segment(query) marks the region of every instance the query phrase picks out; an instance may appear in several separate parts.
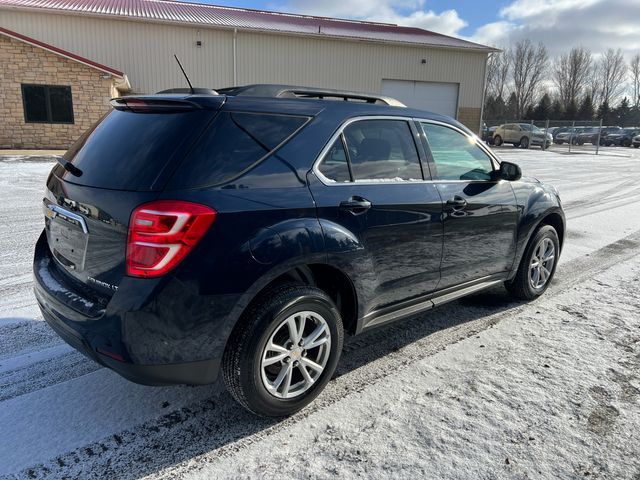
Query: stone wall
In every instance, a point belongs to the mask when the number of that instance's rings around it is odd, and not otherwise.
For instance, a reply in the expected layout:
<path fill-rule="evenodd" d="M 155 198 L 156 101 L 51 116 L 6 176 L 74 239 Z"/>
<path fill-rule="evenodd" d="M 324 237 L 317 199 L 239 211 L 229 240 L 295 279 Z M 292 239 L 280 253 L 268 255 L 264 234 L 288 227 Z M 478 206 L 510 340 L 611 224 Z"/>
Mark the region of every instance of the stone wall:
<path fill-rule="evenodd" d="M 113 78 L 105 78 L 105 73 L 85 65 L 0 34 L 0 116 L 0 148 L 59 149 L 67 149 L 81 134 L 110 109 L 109 99 L 117 94 Z M 71 87 L 74 119 L 74 124 L 25 123 L 21 84 L 29 84 L 62 85 Z"/>

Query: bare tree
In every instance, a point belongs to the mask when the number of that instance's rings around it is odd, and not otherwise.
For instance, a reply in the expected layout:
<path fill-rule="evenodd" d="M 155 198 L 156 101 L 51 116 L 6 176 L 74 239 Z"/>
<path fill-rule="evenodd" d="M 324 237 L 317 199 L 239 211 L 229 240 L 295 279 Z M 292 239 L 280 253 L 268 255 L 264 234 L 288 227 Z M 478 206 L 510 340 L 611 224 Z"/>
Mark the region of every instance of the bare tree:
<path fill-rule="evenodd" d="M 630 64 L 630 69 L 632 85 L 633 93 L 632 98 L 633 102 L 633 106 L 637 108 L 640 107 L 640 53 L 636 53 L 632 58 Z"/>
<path fill-rule="evenodd" d="M 627 69 L 621 49 L 615 50 L 610 47 L 602 56 L 600 60 L 596 77 L 600 87 L 599 99 L 601 103 L 606 103 L 610 105 L 619 95 L 624 85 Z"/>
<path fill-rule="evenodd" d="M 562 106 L 566 109 L 572 104 L 577 104 L 583 92 L 588 86 L 592 71 L 592 60 L 590 51 L 581 47 L 573 47 L 571 51 L 560 56 L 555 59 L 553 67 L 553 80 L 557 88 Z"/>
<path fill-rule="evenodd" d="M 491 96 L 495 98 L 499 98 L 504 100 L 504 96 L 507 84 L 510 64 L 510 53 L 508 49 L 506 49 L 501 52 L 494 53 L 489 57 L 487 65 L 487 74 L 485 90 L 485 98 Z"/>
<path fill-rule="evenodd" d="M 521 118 L 526 110 L 536 99 L 545 76 L 548 66 L 548 55 L 546 47 L 541 43 L 536 46 L 528 38 L 517 43 L 510 52 L 511 62 L 511 75 L 513 83 L 513 91 L 515 98 L 516 115 Z"/>

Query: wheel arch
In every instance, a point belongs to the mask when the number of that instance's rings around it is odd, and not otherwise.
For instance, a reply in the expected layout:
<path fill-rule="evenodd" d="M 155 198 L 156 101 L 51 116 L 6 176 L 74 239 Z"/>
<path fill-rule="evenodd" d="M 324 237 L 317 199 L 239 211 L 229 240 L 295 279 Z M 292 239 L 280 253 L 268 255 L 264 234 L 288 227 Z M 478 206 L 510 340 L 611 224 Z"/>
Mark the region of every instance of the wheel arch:
<path fill-rule="evenodd" d="M 551 212 L 542 218 L 534 230 L 535 231 L 543 225 L 548 225 L 553 227 L 557 231 L 560 247 L 562 251 L 564 241 L 565 231 L 565 222 L 562 216 L 557 212 Z"/>
<path fill-rule="evenodd" d="M 511 273 L 509 279 L 513 278 L 517 272 L 525 252 L 533 237 L 540 227 L 546 225 L 552 226 L 557 231 L 560 247 L 560 253 L 563 247 L 566 227 L 564 215 L 560 207 L 555 207 L 537 215 L 527 223 L 525 228 L 526 234 L 523 233 L 518 242 L 518 246 Z"/>
<path fill-rule="evenodd" d="M 242 321 L 243 313 L 264 296 L 270 289 L 283 284 L 293 284 L 313 286 L 322 290 L 334 301 L 341 315 L 345 331 L 351 334 L 356 333 L 358 326 L 358 301 L 355 286 L 349 275 L 340 269 L 326 263 L 321 262 L 316 259 L 309 259 L 309 262 L 292 265 L 285 269 L 276 269 L 257 282 L 244 299 L 240 310 L 236 316 L 232 330 L 236 328 L 237 324 Z"/>

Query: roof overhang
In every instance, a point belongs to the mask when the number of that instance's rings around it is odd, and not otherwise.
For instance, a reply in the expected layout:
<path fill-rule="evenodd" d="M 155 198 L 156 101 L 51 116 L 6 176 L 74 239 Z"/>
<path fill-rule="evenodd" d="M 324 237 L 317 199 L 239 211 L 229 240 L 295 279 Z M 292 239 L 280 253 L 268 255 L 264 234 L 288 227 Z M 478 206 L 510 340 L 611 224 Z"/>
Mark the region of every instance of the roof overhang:
<path fill-rule="evenodd" d="M 120 71 L 75 54 L 38 40 L 4 28 L 0 26 L 0 35 L 2 35 L 44 50 L 54 54 L 85 65 L 109 75 L 113 77 L 115 81 L 115 87 L 122 92 L 127 92 L 131 90 L 131 86 L 127 77 L 124 73 Z"/>

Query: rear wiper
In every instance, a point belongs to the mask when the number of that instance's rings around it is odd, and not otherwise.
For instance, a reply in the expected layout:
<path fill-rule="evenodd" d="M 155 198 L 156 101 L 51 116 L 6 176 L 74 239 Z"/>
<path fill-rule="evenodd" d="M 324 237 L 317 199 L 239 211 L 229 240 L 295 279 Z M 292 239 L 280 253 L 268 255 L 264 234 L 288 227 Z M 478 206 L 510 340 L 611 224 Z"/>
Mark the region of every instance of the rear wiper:
<path fill-rule="evenodd" d="M 66 171 L 77 177 L 79 177 L 83 174 L 82 170 L 81 170 L 75 166 L 70 162 L 60 156 L 56 156 L 56 158 L 57 162 L 63 166 Z"/>

